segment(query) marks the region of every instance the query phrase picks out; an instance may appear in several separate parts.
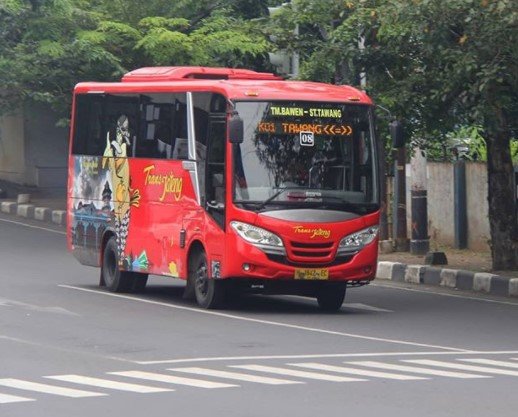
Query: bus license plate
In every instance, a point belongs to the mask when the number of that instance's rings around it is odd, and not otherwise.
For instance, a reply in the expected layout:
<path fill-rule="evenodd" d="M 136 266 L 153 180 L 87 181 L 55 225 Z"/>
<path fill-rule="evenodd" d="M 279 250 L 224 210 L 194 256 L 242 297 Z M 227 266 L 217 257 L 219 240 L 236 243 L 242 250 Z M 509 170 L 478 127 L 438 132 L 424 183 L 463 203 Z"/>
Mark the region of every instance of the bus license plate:
<path fill-rule="evenodd" d="M 328 269 L 295 269 L 295 273 L 294 277 L 295 279 L 308 280 L 324 280 L 328 279 Z"/>

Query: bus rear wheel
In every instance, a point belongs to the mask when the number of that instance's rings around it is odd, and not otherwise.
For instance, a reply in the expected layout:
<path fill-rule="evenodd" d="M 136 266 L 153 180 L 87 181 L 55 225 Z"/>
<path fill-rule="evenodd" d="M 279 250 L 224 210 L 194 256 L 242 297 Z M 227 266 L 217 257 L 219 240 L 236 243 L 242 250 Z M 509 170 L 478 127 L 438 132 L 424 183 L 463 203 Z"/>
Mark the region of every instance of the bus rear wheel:
<path fill-rule="evenodd" d="M 199 306 L 206 309 L 213 309 L 220 308 L 223 304 L 225 296 L 224 291 L 223 282 L 212 279 L 209 276 L 207 257 L 204 251 L 200 249 L 192 258 L 192 262 L 189 266 L 189 278 L 194 288 L 194 295 Z"/>
<path fill-rule="evenodd" d="M 119 268 L 119 259 L 116 238 L 113 236 L 110 237 L 105 246 L 103 254 L 103 260 L 101 270 L 102 283 L 112 292 L 127 292 L 131 290 L 134 284 L 135 280 L 133 273 L 128 271 L 121 271 Z"/>
<path fill-rule="evenodd" d="M 318 304 L 321 309 L 325 311 L 331 312 L 338 311 L 341 307 L 343 303 L 345 297 L 346 291 L 346 287 L 342 285 L 325 285 L 319 289 L 316 296 Z"/>

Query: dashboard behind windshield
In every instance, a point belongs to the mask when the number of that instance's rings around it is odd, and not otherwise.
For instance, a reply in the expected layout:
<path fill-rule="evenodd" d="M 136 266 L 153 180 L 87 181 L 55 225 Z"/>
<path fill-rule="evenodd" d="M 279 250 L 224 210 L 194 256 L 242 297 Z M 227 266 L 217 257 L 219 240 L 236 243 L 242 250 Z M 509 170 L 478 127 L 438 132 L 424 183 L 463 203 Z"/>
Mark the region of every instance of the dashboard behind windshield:
<path fill-rule="evenodd" d="M 249 203 L 287 205 L 295 203 L 329 203 L 334 205 L 347 204 L 365 205 L 377 203 L 376 161 L 371 111 L 369 106 L 332 103 L 287 101 L 283 102 L 236 102 L 236 109 L 244 122 L 244 143 L 233 146 L 234 176 L 234 201 L 238 203 Z"/>

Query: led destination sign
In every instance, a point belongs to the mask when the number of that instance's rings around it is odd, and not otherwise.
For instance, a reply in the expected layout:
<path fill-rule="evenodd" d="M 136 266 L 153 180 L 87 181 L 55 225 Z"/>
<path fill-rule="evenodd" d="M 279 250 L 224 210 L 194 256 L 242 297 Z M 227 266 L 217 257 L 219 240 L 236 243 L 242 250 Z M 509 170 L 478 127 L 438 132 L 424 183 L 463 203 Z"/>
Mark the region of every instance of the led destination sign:
<path fill-rule="evenodd" d="M 342 124 L 327 124 L 305 123 L 291 123 L 269 122 L 260 122 L 258 126 L 258 133 L 285 134 L 297 134 L 301 132 L 311 132 L 317 135 L 342 136 L 351 136 L 353 131 L 351 126 Z"/>
<path fill-rule="evenodd" d="M 338 119 L 342 117 L 342 110 L 338 108 L 315 108 L 311 107 L 309 108 L 297 107 L 275 106 L 270 106 L 269 110 L 270 116 L 280 116 L 305 117 L 303 116 L 326 118 L 336 118 Z"/>

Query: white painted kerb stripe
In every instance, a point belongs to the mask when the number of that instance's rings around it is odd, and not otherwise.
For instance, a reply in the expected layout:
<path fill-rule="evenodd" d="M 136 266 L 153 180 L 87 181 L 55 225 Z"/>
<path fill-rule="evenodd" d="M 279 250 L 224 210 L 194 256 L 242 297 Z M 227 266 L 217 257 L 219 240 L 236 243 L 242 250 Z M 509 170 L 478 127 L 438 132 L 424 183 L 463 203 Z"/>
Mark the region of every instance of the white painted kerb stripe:
<path fill-rule="evenodd" d="M 397 380 L 424 380 L 429 378 L 404 375 L 389 373 L 366 370 L 358 369 L 347 367 L 342 367 L 316 363 L 294 363 L 289 365 L 311 369 L 325 371 L 357 375 L 362 376 L 369 377 L 390 379 Z"/>
<path fill-rule="evenodd" d="M 501 375 L 518 376 L 518 371 L 514 371 L 494 368 L 452 363 L 432 360 L 404 360 L 404 362 L 414 363 L 424 365 L 442 367 L 452 369 L 456 369 L 477 372 L 495 374 Z"/>
<path fill-rule="evenodd" d="M 491 378 L 490 376 L 484 375 L 480 375 L 463 373 L 447 371 L 425 368 L 401 365 L 391 364 L 373 361 L 358 361 L 356 362 L 348 362 L 352 364 L 375 368 L 398 371 L 422 374 L 427 375 L 439 376 L 457 378 L 467 379 L 472 378 Z"/>
<path fill-rule="evenodd" d="M 363 379 L 358 379 L 346 377 L 341 377 L 333 375 L 295 370 L 290 369 L 266 366 L 258 365 L 233 365 L 232 368 L 237 368 L 282 375 L 298 377 L 311 379 L 328 381 L 335 382 L 346 382 L 367 381 Z"/>
<path fill-rule="evenodd" d="M 0 404 L 9 403 L 24 402 L 31 401 L 35 401 L 34 399 L 26 398 L 12 395 L 2 394 L 0 392 Z"/>
<path fill-rule="evenodd" d="M 78 375 L 59 375 L 55 376 L 50 376 L 44 377 L 51 379 L 79 384 L 124 391 L 139 393 L 149 393 L 168 392 L 172 391 L 171 389 L 154 387 L 127 383 L 110 380 L 96 378 Z"/>
<path fill-rule="evenodd" d="M 106 394 L 79 390 L 44 384 L 15 379 L 0 379 L 0 385 L 18 389 L 49 394 L 68 397 L 75 398 L 89 397 L 102 396 L 106 396 Z"/>
<path fill-rule="evenodd" d="M 242 373 L 216 370 L 196 367 L 189 367 L 185 368 L 171 368 L 167 370 L 181 372 L 199 375 L 218 377 L 243 381 L 250 382 L 274 385 L 291 384 L 300 384 L 305 382 L 273 378 Z"/>
<path fill-rule="evenodd" d="M 510 368 L 517 369 L 518 369 L 518 363 L 503 361 L 487 359 L 460 359 L 461 361 L 475 363 L 480 364 L 497 366 Z"/>
<path fill-rule="evenodd" d="M 128 371 L 126 372 L 110 372 L 109 374 L 122 376 L 126 377 L 166 383 L 173 384 L 191 386 L 201 388 L 206 388 L 210 389 L 217 388 L 224 388 L 235 387 L 235 385 L 226 384 L 194 379 L 180 377 L 162 374 L 153 373 L 137 371 Z"/>

